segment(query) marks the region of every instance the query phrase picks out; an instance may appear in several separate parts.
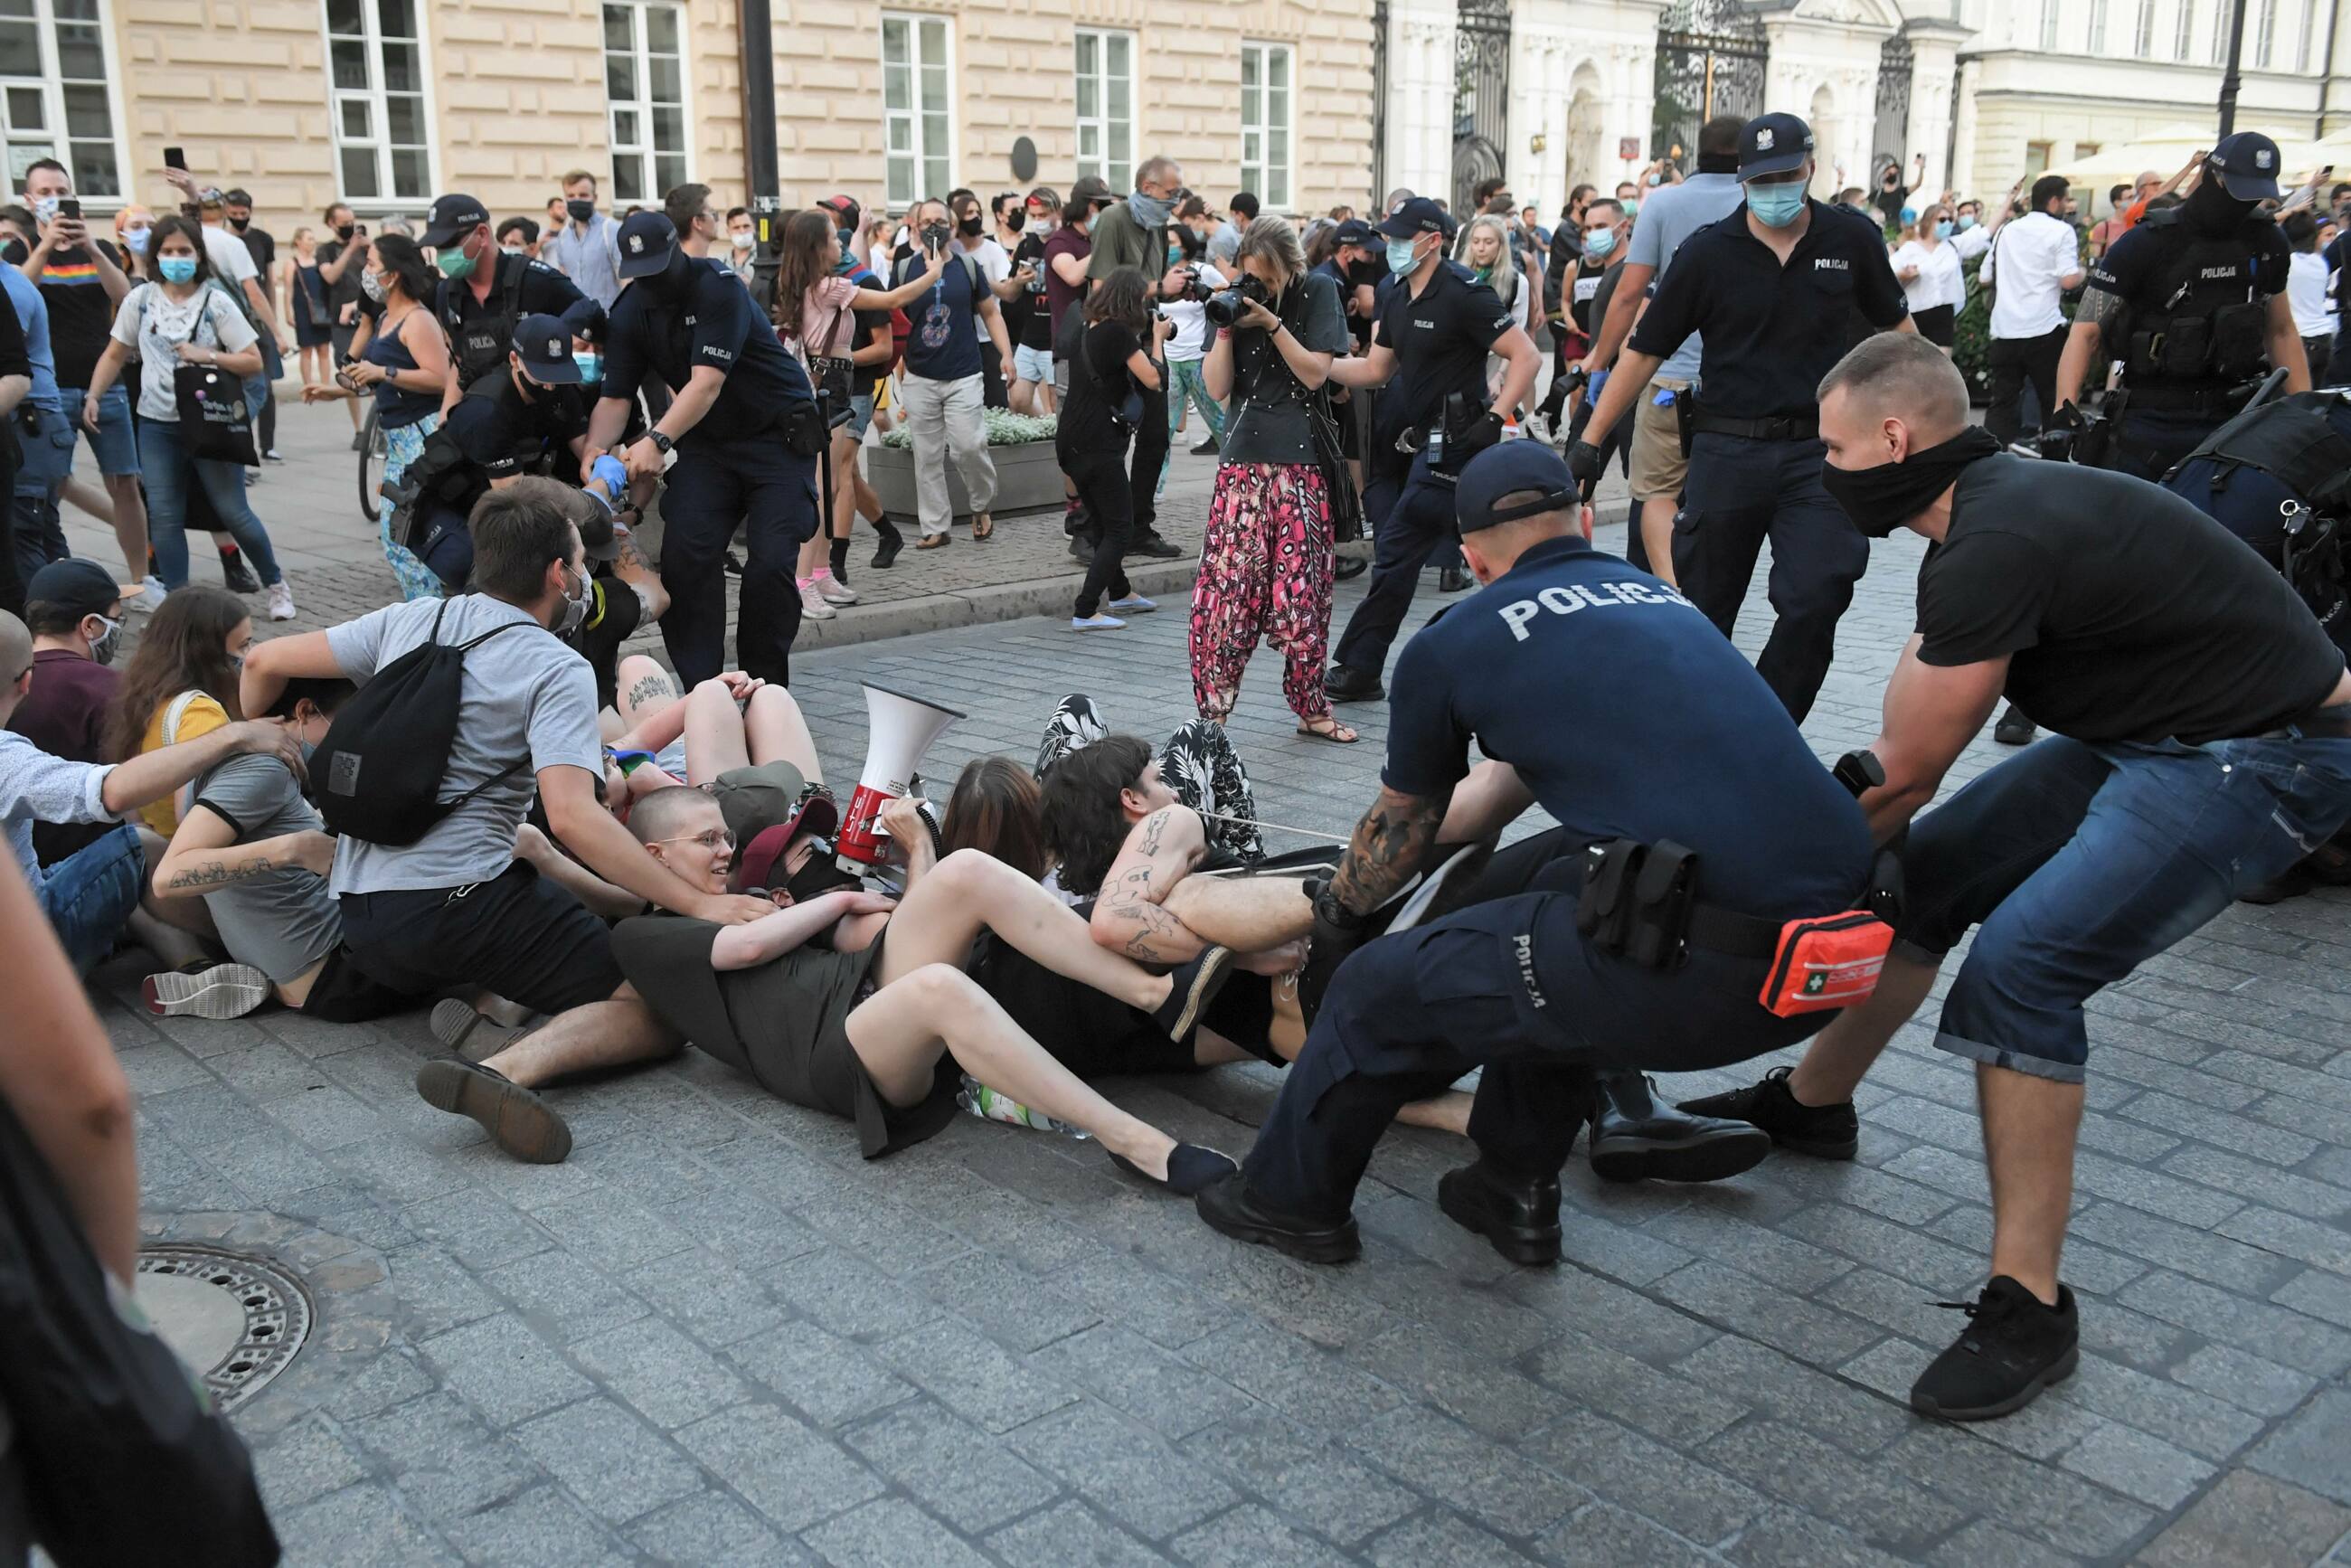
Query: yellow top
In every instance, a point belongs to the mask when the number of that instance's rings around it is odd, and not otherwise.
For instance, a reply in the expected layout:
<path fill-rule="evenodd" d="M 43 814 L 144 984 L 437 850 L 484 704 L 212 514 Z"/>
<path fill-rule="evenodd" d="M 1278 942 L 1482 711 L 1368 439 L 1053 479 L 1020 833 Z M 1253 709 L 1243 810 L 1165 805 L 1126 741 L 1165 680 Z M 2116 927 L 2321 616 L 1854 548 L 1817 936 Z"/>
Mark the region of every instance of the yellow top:
<path fill-rule="evenodd" d="M 167 745 L 193 739 L 227 725 L 231 720 L 219 701 L 200 690 L 190 689 L 158 707 L 146 727 L 140 748 L 142 755 Z M 167 840 L 175 832 L 182 817 L 193 800 L 193 782 L 139 810 L 139 818 Z"/>

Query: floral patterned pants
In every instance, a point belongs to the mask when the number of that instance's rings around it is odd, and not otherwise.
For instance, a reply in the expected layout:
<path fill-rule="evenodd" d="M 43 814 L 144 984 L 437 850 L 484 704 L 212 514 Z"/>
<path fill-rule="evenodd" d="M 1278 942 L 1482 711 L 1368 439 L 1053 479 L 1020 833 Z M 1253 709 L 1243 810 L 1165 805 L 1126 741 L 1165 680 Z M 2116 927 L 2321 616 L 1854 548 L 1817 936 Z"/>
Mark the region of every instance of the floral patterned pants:
<path fill-rule="evenodd" d="M 1301 720 L 1311 722 L 1331 714 L 1323 683 L 1332 602 L 1333 555 L 1324 477 L 1317 465 L 1226 464 L 1218 471 L 1194 593 L 1189 640 L 1196 704 L 1203 717 L 1221 721 L 1232 711 L 1248 662 L 1260 639 L 1284 654 L 1284 697 Z"/>

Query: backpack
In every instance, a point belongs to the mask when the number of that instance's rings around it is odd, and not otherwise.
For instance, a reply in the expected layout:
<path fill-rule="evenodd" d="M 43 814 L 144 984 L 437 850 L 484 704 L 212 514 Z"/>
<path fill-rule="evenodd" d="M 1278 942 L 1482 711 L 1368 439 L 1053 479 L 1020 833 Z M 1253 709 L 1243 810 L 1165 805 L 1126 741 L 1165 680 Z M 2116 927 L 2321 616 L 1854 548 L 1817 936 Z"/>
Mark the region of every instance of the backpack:
<path fill-rule="evenodd" d="M 413 844 L 460 806 L 522 768 L 528 755 L 449 801 L 437 799 L 448 769 L 458 723 L 464 654 L 481 643 L 528 622 L 507 622 L 458 645 L 444 644 L 437 638 L 449 601 L 442 601 L 426 641 L 383 666 L 338 710 L 310 764 L 321 816 L 331 831 L 367 842 L 397 847 Z"/>

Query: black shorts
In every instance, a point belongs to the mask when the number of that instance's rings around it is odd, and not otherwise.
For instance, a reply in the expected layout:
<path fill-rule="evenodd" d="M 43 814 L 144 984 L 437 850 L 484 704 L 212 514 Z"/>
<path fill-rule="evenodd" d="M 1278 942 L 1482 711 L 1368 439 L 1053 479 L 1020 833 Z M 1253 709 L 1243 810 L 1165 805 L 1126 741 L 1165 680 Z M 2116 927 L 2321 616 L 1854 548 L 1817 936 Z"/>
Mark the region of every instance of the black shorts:
<path fill-rule="evenodd" d="M 1918 335 L 1939 347 L 1949 348 L 1953 345 L 1956 311 L 1954 307 L 1945 305 L 1919 309 L 1913 312 L 1913 319 Z"/>
<path fill-rule="evenodd" d="M 566 890 L 541 878 L 529 863 L 517 861 L 491 881 L 457 888 L 342 894 L 340 902 L 350 963 L 369 978 L 405 996 L 423 996 L 462 986 L 477 986 L 526 1008 L 550 1014 L 611 998 L 623 981 L 605 925 Z"/>

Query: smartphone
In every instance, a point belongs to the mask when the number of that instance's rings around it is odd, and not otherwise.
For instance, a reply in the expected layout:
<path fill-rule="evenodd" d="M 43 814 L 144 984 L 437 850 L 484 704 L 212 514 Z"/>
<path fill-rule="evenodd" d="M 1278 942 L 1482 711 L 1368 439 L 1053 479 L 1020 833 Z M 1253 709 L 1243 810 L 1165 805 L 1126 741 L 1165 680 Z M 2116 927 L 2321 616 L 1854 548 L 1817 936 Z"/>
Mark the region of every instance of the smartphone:
<path fill-rule="evenodd" d="M 165 168 L 185 172 L 188 166 L 185 161 L 183 150 L 179 147 L 166 147 L 163 151 L 163 161 Z"/>
<path fill-rule="evenodd" d="M 82 214 L 80 204 L 77 198 L 67 197 L 60 200 L 58 206 L 58 214 L 68 219 L 79 220 Z"/>

